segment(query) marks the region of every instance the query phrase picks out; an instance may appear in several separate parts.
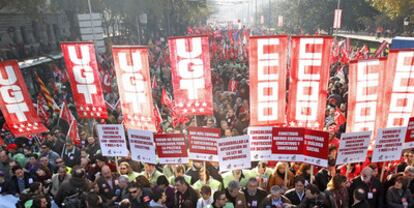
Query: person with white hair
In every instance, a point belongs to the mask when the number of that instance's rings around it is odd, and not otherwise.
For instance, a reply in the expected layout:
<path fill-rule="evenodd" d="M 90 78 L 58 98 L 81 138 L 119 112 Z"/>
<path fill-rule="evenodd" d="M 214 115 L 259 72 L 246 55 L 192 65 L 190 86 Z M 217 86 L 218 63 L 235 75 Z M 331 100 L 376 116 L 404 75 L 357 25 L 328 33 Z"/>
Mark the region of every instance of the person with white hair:
<path fill-rule="evenodd" d="M 349 189 L 350 196 L 351 196 L 355 189 L 361 188 L 365 191 L 368 203 L 370 208 L 380 208 L 384 207 L 384 202 L 383 198 L 384 194 L 384 190 L 383 186 L 380 181 L 380 180 L 375 177 L 373 177 L 373 169 L 369 167 L 365 167 L 361 172 L 360 176 L 353 179 L 351 185 Z M 350 204 L 353 204 L 354 200 L 353 197 L 350 197 Z"/>
<path fill-rule="evenodd" d="M 277 185 L 273 185 L 270 190 L 270 194 L 265 198 L 259 206 L 259 208 L 276 207 L 285 207 L 291 205 L 291 203 L 289 199 L 283 195 L 284 191 L 284 189 Z"/>

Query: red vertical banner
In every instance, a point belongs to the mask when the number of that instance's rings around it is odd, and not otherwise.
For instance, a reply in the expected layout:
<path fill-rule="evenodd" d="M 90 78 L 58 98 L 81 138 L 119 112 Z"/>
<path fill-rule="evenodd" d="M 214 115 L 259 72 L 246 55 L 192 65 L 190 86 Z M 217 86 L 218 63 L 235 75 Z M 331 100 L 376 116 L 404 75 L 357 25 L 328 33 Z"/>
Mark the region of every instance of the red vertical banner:
<path fill-rule="evenodd" d="M 383 85 L 384 89 L 383 119 L 382 126 L 383 128 L 407 126 L 410 117 L 414 117 L 414 49 L 406 49 L 402 50 L 391 50 L 388 56 L 387 65 L 385 75 L 386 78 Z"/>
<path fill-rule="evenodd" d="M 288 124 L 293 127 L 305 127 L 315 129 L 323 129 L 327 96 L 327 87 L 330 67 L 329 64 L 330 49 L 332 41 L 332 37 L 328 36 L 318 36 L 314 37 L 308 36 L 293 36 L 291 52 L 292 50 L 291 66 L 289 95 L 288 116 Z"/>
<path fill-rule="evenodd" d="M 411 117 L 408 124 L 406 134 L 404 145 L 404 149 L 407 149 L 414 148 L 414 117 Z"/>
<path fill-rule="evenodd" d="M 349 83 L 347 128 L 347 132 L 376 131 L 376 129 L 380 127 L 382 117 L 383 89 L 384 78 L 386 58 L 382 59 L 372 59 L 351 61 L 349 69 Z"/>
<path fill-rule="evenodd" d="M 153 104 L 149 69 L 148 54 L 148 50 L 146 47 L 132 46 L 114 46 L 112 50 L 120 98 L 122 112 L 124 124 L 127 128 L 156 131 L 155 122 L 155 118 L 153 112 Z"/>
<path fill-rule="evenodd" d="M 74 101 L 79 118 L 107 118 L 107 111 L 98 70 L 94 46 L 92 42 L 67 42 L 61 44 L 61 47 L 64 58 L 66 64 Z"/>
<path fill-rule="evenodd" d="M 287 60 L 287 52 L 288 40 L 287 36 L 266 36 L 262 37 L 250 37 L 249 42 L 249 60 L 250 96 L 250 109 L 251 121 L 250 125 L 255 126 L 265 126 L 281 124 L 285 123 L 286 119 L 286 82 Z"/>
<path fill-rule="evenodd" d="M 16 137 L 27 136 L 49 131 L 40 121 L 32 102 L 31 97 L 28 91 L 19 67 L 16 60 L 6 61 L 0 62 L 0 108 L 7 125 L 9 128 L 11 133 Z"/>
<path fill-rule="evenodd" d="M 190 36 L 188 37 L 177 37 L 169 38 L 169 42 L 171 66 L 172 80 L 174 92 L 174 99 L 177 112 L 182 114 L 191 115 L 213 115 L 212 90 L 208 38 L 207 36 Z"/>

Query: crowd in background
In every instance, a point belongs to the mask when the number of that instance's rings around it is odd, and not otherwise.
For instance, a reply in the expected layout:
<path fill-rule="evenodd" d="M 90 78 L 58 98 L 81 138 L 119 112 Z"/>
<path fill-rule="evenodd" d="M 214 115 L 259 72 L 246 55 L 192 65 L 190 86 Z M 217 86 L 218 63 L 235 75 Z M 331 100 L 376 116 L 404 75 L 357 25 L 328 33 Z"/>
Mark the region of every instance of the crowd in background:
<path fill-rule="evenodd" d="M 0 153 L 0 191 L 2 195 L 10 194 L 18 197 L 17 207 L 45 208 L 53 206 L 64 207 L 126 207 L 211 208 L 232 207 L 239 208 L 320 207 L 403 208 L 414 207 L 413 195 L 414 191 L 414 154 L 410 151 L 404 152 L 402 159 L 385 167 L 368 162 L 335 167 L 336 154 L 339 144 L 340 134 L 345 132 L 347 107 L 348 81 L 348 65 L 339 59 L 335 60 L 330 67 L 330 78 L 328 86 L 328 98 L 324 130 L 329 132 L 330 138 L 328 168 L 319 168 L 303 163 L 288 163 L 273 161 L 252 162 L 252 169 L 220 172 L 218 163 L 194 161 L 188 164 L 178 165 L 143 164 L 128 157 L 118 159 L 102 156 L 97 136 L 93 129 L 96 123 L 121 123 L 122 119 L 111 54 L 101 54 L 98 58 L 99 66 L 106 100 L 108 104 L 109 118 L 105 120 L 79 120 L 79 135 L 82 143 L 76 146 L 71 139 L 66 136 L 67 127 L 59 117 L 59 112 L 48 109 L 49 117 L 45 118 L 51 131 L 31 138 L 15 138 L 8 133 L 6 125 L 2 130 L 3 144 Z M 246 134 L 250 119 L 249 104 L 249 73 L 247 51 L 247 38 L 250 32 L 247 28 L 217 30 L 213 30 L 206 27 L 188 28 L 188 34 L 208 34 L 211 48 L 211 75 L 213 86 L 214 116 L 184 117 L 176 118 L 171 115 L 171 110 L 162 100 L 162 90 L 172 94 L 172 88 L 167 41 L 163 39 L 150 41 L 148 45 L 150 52 L 149 56 L 154 103 L 159 107 L 163 121 L 160 125 L 163 133 L 185 133 L 188 126 L 202 126 L 220 129 L 224 137 Z M 48 71 L 41 74 L 57 104 L 60 105 L 65 101 L 76 116 L 63 62 L 52 63 Z M 385 170 L 384 178 L 380 178 L 381 169 Z"/>

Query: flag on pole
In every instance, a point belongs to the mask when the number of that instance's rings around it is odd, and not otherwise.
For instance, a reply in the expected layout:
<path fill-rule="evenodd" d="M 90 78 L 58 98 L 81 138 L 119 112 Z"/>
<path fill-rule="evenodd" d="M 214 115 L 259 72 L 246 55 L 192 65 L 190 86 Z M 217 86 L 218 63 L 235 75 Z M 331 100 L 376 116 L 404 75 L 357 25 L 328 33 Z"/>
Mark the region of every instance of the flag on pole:
<path fill-rule="evenodd" d="M 157 131 L 157 133 L 162 133 L 163 129 L 162 131 L 161 125 L 162 121 L 163 121 L 160 113 L 157 104 L 154 104 L 154 111 L 155 123 Z"/>
<path fill-rule="evenodd" d="M 173 102 L 170 96 L 164 87 L 162 90 L 161 100 L 161 104 L 165 105 L 170 108 L 172 108 L 173 104 Z"/>
<path fill-rule="evenodd" d="M 59 119 L 65 120 L 69 125 L 69 128 L 66 136 L 66 140 L 70 139 L 74 145 L 79 145 L 81 144 L 80 138 L 78 132 L 77 121 L 76 119 L 68 108 L 65 102 L 62 105 L 61 111 L 60 112 Z"/>
<path fill-rule="evenodd" d="M 51 94 L 44 83 L 40 77 L 36 72 L 35 74 L 35 78 L 39 85 L 40 91 L 43 95 L 46 100 L 48 106 L 56 112 L 59 112 L 60 110 L 58 106 L 54 100 Z"/>
<path fill-rule="evenodd" d="M 50 123 L 49 119 L 50 115 L 47 109 L 47 104 L 45 98 L 39 93 L 37 97 L 37 115 L 42 119 L 45 124 L 49 126 L 50 124 Z"/>

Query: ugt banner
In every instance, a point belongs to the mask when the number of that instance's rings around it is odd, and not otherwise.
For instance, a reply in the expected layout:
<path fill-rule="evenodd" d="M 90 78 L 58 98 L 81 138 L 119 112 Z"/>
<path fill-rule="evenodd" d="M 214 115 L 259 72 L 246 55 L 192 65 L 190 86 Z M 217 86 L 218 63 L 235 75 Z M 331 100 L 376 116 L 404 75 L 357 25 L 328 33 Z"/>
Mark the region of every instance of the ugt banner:
<path fill-rule="evenodd" d="M 207 36 L 191 36 L 189 37 L 177 37 L 169 38 L 170 55 L 172 80 L 174 92 L 174 100 L 176 109 L 178 113 L 189 115 L 213 115 L 212 90 L 208 38 Z"/>
<path fill-rule="evenodd" d="M 79 118 L 107 118 L 107 111 L 100 80 L 99 75 L 94 46 L 92 42 L 67 42 L 61 43 L 61 47 L 64 58 L 66 64 L 74 101 Z"/>
<path fill-rule="evenodd" d="M 32 102 L 31 98 L 16 60 L 5 61 L 0 62 L 0 108 L 7 125 L 14 136 L 17 137 L 27 136 L 49 131 L 40 121 Z"/>
<path fill-rule="evenodd" d="M 249 60 L 250 96 L 250 100 L 251 124 L 253 126 L 265 126 L 281 124 L 285 123 L 286 99 L 286 81 L 288 40 L 287 36 L 265 36 L 263 37 L 250 37 L 249 42 Z"/>
<path fill-rule="evenodd" d="M 386 79 L 383 85 L 385 89 L 383 94 L 384 98 L 383 113 L 383 120 L 382 127 L 396 127 L 407 126 L 410 117 L 414 117 L 414 49 L 405 49 L 401 50 L 391 50 L 388 56 L 387 65 L 385 75 Z"/>
<path fill-rule="evenodd" d="M 318 36 L 314 37 L 310 36 L 292 36 L 292 46 L 291 71 L 290 75 L 291 81 L 289 90 L 288 107 L 288 113 L 287 117 L 289 126 L 294 127 L 305 127 L 315 129 L 323 129 L 325 113 L 326 106 L 328 77 L 329 75 L 329 64 L 330 48 L 332 41 L 332 37 L 324 36 Z"/>
<path fill-rule="evenodd" d="M 153 104 L 149 71 L 148 54 L 148 50 L 146 47 L 132 46 L 114 46 L 112 50 L 120 97 L 121 106 L 124 124 L 128 130 L 131 128 L 136 129 L 156 131 L 154 114 L 153 113 Z"/>

